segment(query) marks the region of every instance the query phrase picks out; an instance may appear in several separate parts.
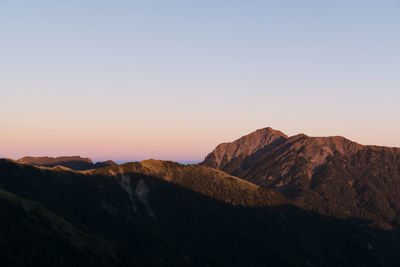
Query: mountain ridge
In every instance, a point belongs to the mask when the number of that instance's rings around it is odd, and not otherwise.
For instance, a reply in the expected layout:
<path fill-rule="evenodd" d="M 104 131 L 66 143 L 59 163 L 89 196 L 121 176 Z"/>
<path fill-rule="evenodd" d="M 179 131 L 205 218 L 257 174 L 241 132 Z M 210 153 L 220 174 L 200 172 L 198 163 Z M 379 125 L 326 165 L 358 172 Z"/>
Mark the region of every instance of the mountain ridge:
<path fill-rule="evenodd" d="M 237 205 L 253 206 L 278 205 L 291 205 L 291 201 L 286 198 L 280 193 L 270 189 L 260 187 L 248 181 L 230 175 L 222 171 L 195 164 L 187 165 L 183 165 L 175 162 L 150 159 L 139 162 L 130 162 L 116 166 L 112 166 L 99 169 L 95 169 L 84 172 L 92 175 L 99 174 L 116 177 L 131 173 L 140 174 L 159 178 L 165 181 L 181 185 L 199 193 L 230 204 Z M 251 195 L 251 199 L 242 196 L 238 191 L 245 191 L 247 195 Z M 186 177 L 192 177 L 188 180 Z"/>
<path fill-rule="evenodd" d="M 222 143 L 215 148 L 214 151 L 207 155 L 205 161 L 210 161 L 212 156 L 216 164 L 207 167 L 213 167 L 218 169 L 224 162 L 229 161 L 234 157 L 243 154 L 246 156 L 252 154 L 257 150 L 265 146 L 269 145 L 277 140 L 289 138 L 286 135 L 279 131 L 274 130 L 269 127 L 265 128 L 259 129 L 234 141 L 230 143 L 228 142 Z M 245 150 L 244 152 L 243 147 Z M 242 144 L 245 143 L 245 145 Z M 229 153 L 226 152 L 229 151 Z"/>
<path fill-rule="evenodd" d="M 75 156 L 67 156 L 51 157 L 45 156 L 41 157 L 25 156 L 25 157 L 18 159 L 17 162 L 24 163 L 32 164 L 38 166 L 47 167 L 51 167 L 49 168 L 60 166 L 61 168 L 64 167 L 77 171 L 80 171 L 105 167 L 108 166 L 116 165 L 118 164 L 111 160 L 93 163 L 91 159 L 87 157 Z"/>
<path fill-rule="evenodd" d="M 362 145 L 340 136 L 324 137 L 311 137 L 304 134 L 299 134 L 287 138 L 283 137 L 282 141 L 276 144 L 261 145 L 259 149 L 250 154 L 246 153 L 246 146 L 254 147 L 254 144 L 246 144 L 246 139 L 242 137 L 232 142 L 236 148 L 242 148 L 229 160 L 221 161 L 222 165 L 217 163 L 215 154 L 220 158 L 228 159 L 231 151 L 218 151 L 218 147 L 209 154 L 201 164 L 205 166 L 216 167 L 230 174 L 247 180 L 258 185 L 274 189 L 279 191 L 302 207 L 308 209 L 312 209 L 326 215 L 342 217 L 358 217 L 370 220 L 379 227 L 390 228 L 398 224 L 400 220 L 400 200 L 396 193 L 400 191 L 400 148 L 369 145 Z"/>

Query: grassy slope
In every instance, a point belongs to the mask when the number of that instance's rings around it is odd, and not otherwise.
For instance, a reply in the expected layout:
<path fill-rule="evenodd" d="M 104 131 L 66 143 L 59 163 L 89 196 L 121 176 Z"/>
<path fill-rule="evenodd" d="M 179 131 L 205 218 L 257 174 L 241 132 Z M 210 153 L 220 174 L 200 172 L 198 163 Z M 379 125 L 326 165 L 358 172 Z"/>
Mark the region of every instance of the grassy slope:
<path fill-rule="evenodd" d="M 309 266 L 396 266 L 400 261 L 399 257 L 395 252 L 399 247 L 398 237 L 394 231 L 379 231 L 347 221 L 321 216 L 313 212 L 302 210 L 292 205 L 280 194 L 268 189 L 263 189 L 219 171 L 195 165 L 184 166 L 173 162 L 149 161 L 109 167 L 85 173 L 45 170 L 0 159 L 0 187 L 21 197 L 36 201 L 52 212 L 61 216 L 90 235 L 101 235 L 115 245 L 114 251 L 121 267 L 130 265 L 163 266 L 170 265 L 219 266 Z M 145 197 L 149 206 L 143 204 L 144 195 L 137 194 L 140 183 L 145 186 Z M 156 217 L 150 217 L 147 208 L 152 209 Z M 127 188 L 131 188 L 132 200 L 127 192 Z M 122 188 L 121 184 L 128 181 L 128 187 Z"/>

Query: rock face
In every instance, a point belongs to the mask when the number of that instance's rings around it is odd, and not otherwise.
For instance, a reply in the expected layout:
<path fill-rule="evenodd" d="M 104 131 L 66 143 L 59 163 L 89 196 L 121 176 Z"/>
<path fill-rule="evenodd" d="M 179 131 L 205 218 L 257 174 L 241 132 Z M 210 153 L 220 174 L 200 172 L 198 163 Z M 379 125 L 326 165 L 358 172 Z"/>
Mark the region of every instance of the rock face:
<path fill-rule="evenodd" d="M 251 155 L 263 148 L 276 145 L 281 143 L 288 139 L 286 135 L 279 131 L 276 131 L 268 127 L 269 128 L 260 129 L 248 135 L 244 136 L 237 140 L 230 143 L 223 143 L 219 145 L 215 148 L 213 152 L 208 155 L 203 163 L 204 166 L 220 169 L 238 159 L 246 157 Z"/>
<path fill-rule="evenodd" d="M 64 156 L 53 158 L 55 157 L 32 157 L 28 156 L 22 158 L 17 161 L 19 162 L 32 164 L 37 166 L 50 167 L 60 166 L 69 168 L 73 170 L 79 171 L 92 169 L 105 167 L 114 165 L 118 165 L 116 163 L 110 160 L 109 161 L 93 163 L 93 161 L 89 158 L 83 158 L 79 156 Z"/>
<path fill-rule="evenodd" d="M 312 137 L 302 134 L 290 137 L 266 127 L 230 143 L 220 145 L 205 158 L 201 165 L 217 168 L 233 175 L 240 177 L 260 186 L 276 189 L 295 202 L 301 207 L 314 210 L 322 214 L 338 217 L 360 219 L 383 228 L 389 228 L 396 227 L 400 221 L 400 148 L 395 148 L 361 145 L 339 136 L 331 137 Z M 274 141 L 265 142 L 271 136 L 275 136 Z M 259 144 L 254 142 L 260 140 Z"/>

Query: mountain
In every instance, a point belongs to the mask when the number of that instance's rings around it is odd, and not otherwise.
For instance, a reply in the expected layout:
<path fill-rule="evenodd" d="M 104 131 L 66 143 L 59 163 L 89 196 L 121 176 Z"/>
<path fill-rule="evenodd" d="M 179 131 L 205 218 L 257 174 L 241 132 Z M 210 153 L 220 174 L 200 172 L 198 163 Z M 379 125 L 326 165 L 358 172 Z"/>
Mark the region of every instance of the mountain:
<path fill-rule="evenodd" d="M 144 175 L 157 178 L 175 184 L 177 184 L 211 198 L 234 205 L 253 206 L 265 206 L 288 205 L 293 203 L 280 193 L 274 190 L 260 187 L 249 182 L 229 175 L 221 171 L 197 165 L 182 165 L 178 163 L 167 161 L 154 160 L 150 159 L 139 163 L 128 163 L 121 166 L 115 166 L 107 168 L 89 171 L 85 173 L 95 174 L 110 175 L 123 180 L 118 180 L 122 186 L 126 189 L 130 196 L 133 194 L 124 184 L 128 180 L 125 172 L 131 175 Z"/>
<path fill-rule="evenodd" d="M 201 164 L 205 166 L 216 168 L 249 181 L 260 186 L 277 190 L 303 208 L 316 211 L 324 215 L 368 221 L 372 225 L 384 228 L 398 227 L 400 220 L 400 148 L 361 145 L 340 136 L 328 137 L 312 137 L 302 134 L 289 137 L 268 127 L 254 132 L 230 143 L 225 143 L 218 146 L 209 154 Z"/>
<path fill-rule="evenodd" d="M 197 165 L 182 165 L 173 162 L 150 160 L 79 172 L 60 169 L 43 168 L 2 159 L 0 163 L 0 230 L 6 241 L 1 242 L 0 259 L 12 255 L 2 266 L 29 266 L 42 265 L 77 266 L 224 266 L 399 266 L 400 257 L 397 252 L 400 248 L 400 236 L 398 230 L 378 230 L 353 221 L 329 217 L 297 207 L 279 192 L 255 185 L 215 169 Z M 13 209 L 2 206 L 3 193 L 8 204 L 12 200 Z M 40 258 L 39 264 L 30 261 L 30 257 Z M 60 259 L 60 263 L 53 264 L 56 258 Z M 36 249 L 36 242 L 43 250 Z M 12 264 L 17 259 L 19 264 Z M 38 208 L 31 209 L 30 205 Z"/>
<path fill-rule="evenodd" d="M 53 167 L 60 166 L 72 169 L 77 171 L 86 170 L 105 167 L 108 166 L 116 165 L 118 164 L 110 160 L 102 162 L 98 162 L 94 164 L 90 158 L 83 158 L 79 156 L 64 156 L 53 158 L 55 157 L 34 157 L 29 156 L 21 158 L 17 162 L 32 164 L 38 166 L 49 167 Z"/>
<path fill-rule="evenodd" d="M 118 165 L 117 163 L 111 160 L 107 160 L 107 161 L 96 162 L 93 167 L 95 167 L 91 169 L 96 169 L 105 167 Z"/>
<path fill-rule="evenodd" d="M 248 135 L 244 136 L 237 140 L 230 143 L 223 143 L 217 146 L 206 158 L 202 164 L 205 166 L 219 169 L 223 169 L 227 165 L 232 165 L 235 161 L 248 156 L 252 155 L 258 151 L 267 147 L 280 144 L 287 140 L 287 136 L 281 132 L 268 127 L 269 128 L 260 129 Z"/>
<path fill-rule="evenodd" d="M 46 209 L 41 205 L 35 202 L 21 198 L 13 194 L 0 189 L 0 257 L 2 266 L 74 266 L 82 265 L 99 266 L 109 266 L 116 263 L 115 256 L 111 248 L 112 245 L 102 237 L 90 235 L 84 233 L 73 225 L 62 218 Z"/>

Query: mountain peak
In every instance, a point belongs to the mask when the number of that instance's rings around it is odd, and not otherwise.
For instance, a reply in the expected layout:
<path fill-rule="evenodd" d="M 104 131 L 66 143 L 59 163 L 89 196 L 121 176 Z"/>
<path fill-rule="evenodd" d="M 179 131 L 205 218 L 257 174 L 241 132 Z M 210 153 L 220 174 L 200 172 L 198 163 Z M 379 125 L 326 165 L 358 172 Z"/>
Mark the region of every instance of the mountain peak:
<path fill-rule="evenodd" d="M 281 132 L 282 131 L 275 130 L 270 127 L 259 129 L 234 141 L 230 143 L 223 143 L 217 146 L 205 159 L 202 164 L 205 166 L 216 168 L 220 168 L 221 166 L 235 158 L 241 157 L 245 157 L 254 153 L 257 151 L 275 143 L 279 143 L 283 141 L 288 139 L 288 136 Z"/>
<path fill-rule="evenodd" d="M 262 187 L 274 189 L 282 193 L 301 207 L 313 210 L 325 215 L 347 218 L 353 216 L 369 220 L 376 226 L 384 228 L 391 228 L 398 224 L 400 220 L 397 212 L 400 208 L 400 203 L 398 199 L 400 172 L 400 148 L 394 148 L 362 145 L 340 136 L 311 137 L 304 134 L 293 135 L 289 138 L 280 132 L 269 128 L 265 128 L 256 131 L 235 141 L 217 146 L 206 158 L 201 164 L 207 166 L 217 168 L 230 174 L 247 180 Z"/>
<path fill-rule="evenodd" d="M 276 130 L 270 127 L 266 127 L 264 128 L 258 129 L 255 131 L 247 135 L 246 135 L 242 137 L 251 136 L 255 136 L 259 135 L 267 137 L 267 136 L 274 135 L 282 136 L 283 137 L 288 138 L 288 136 L 279 130 Z"/>

